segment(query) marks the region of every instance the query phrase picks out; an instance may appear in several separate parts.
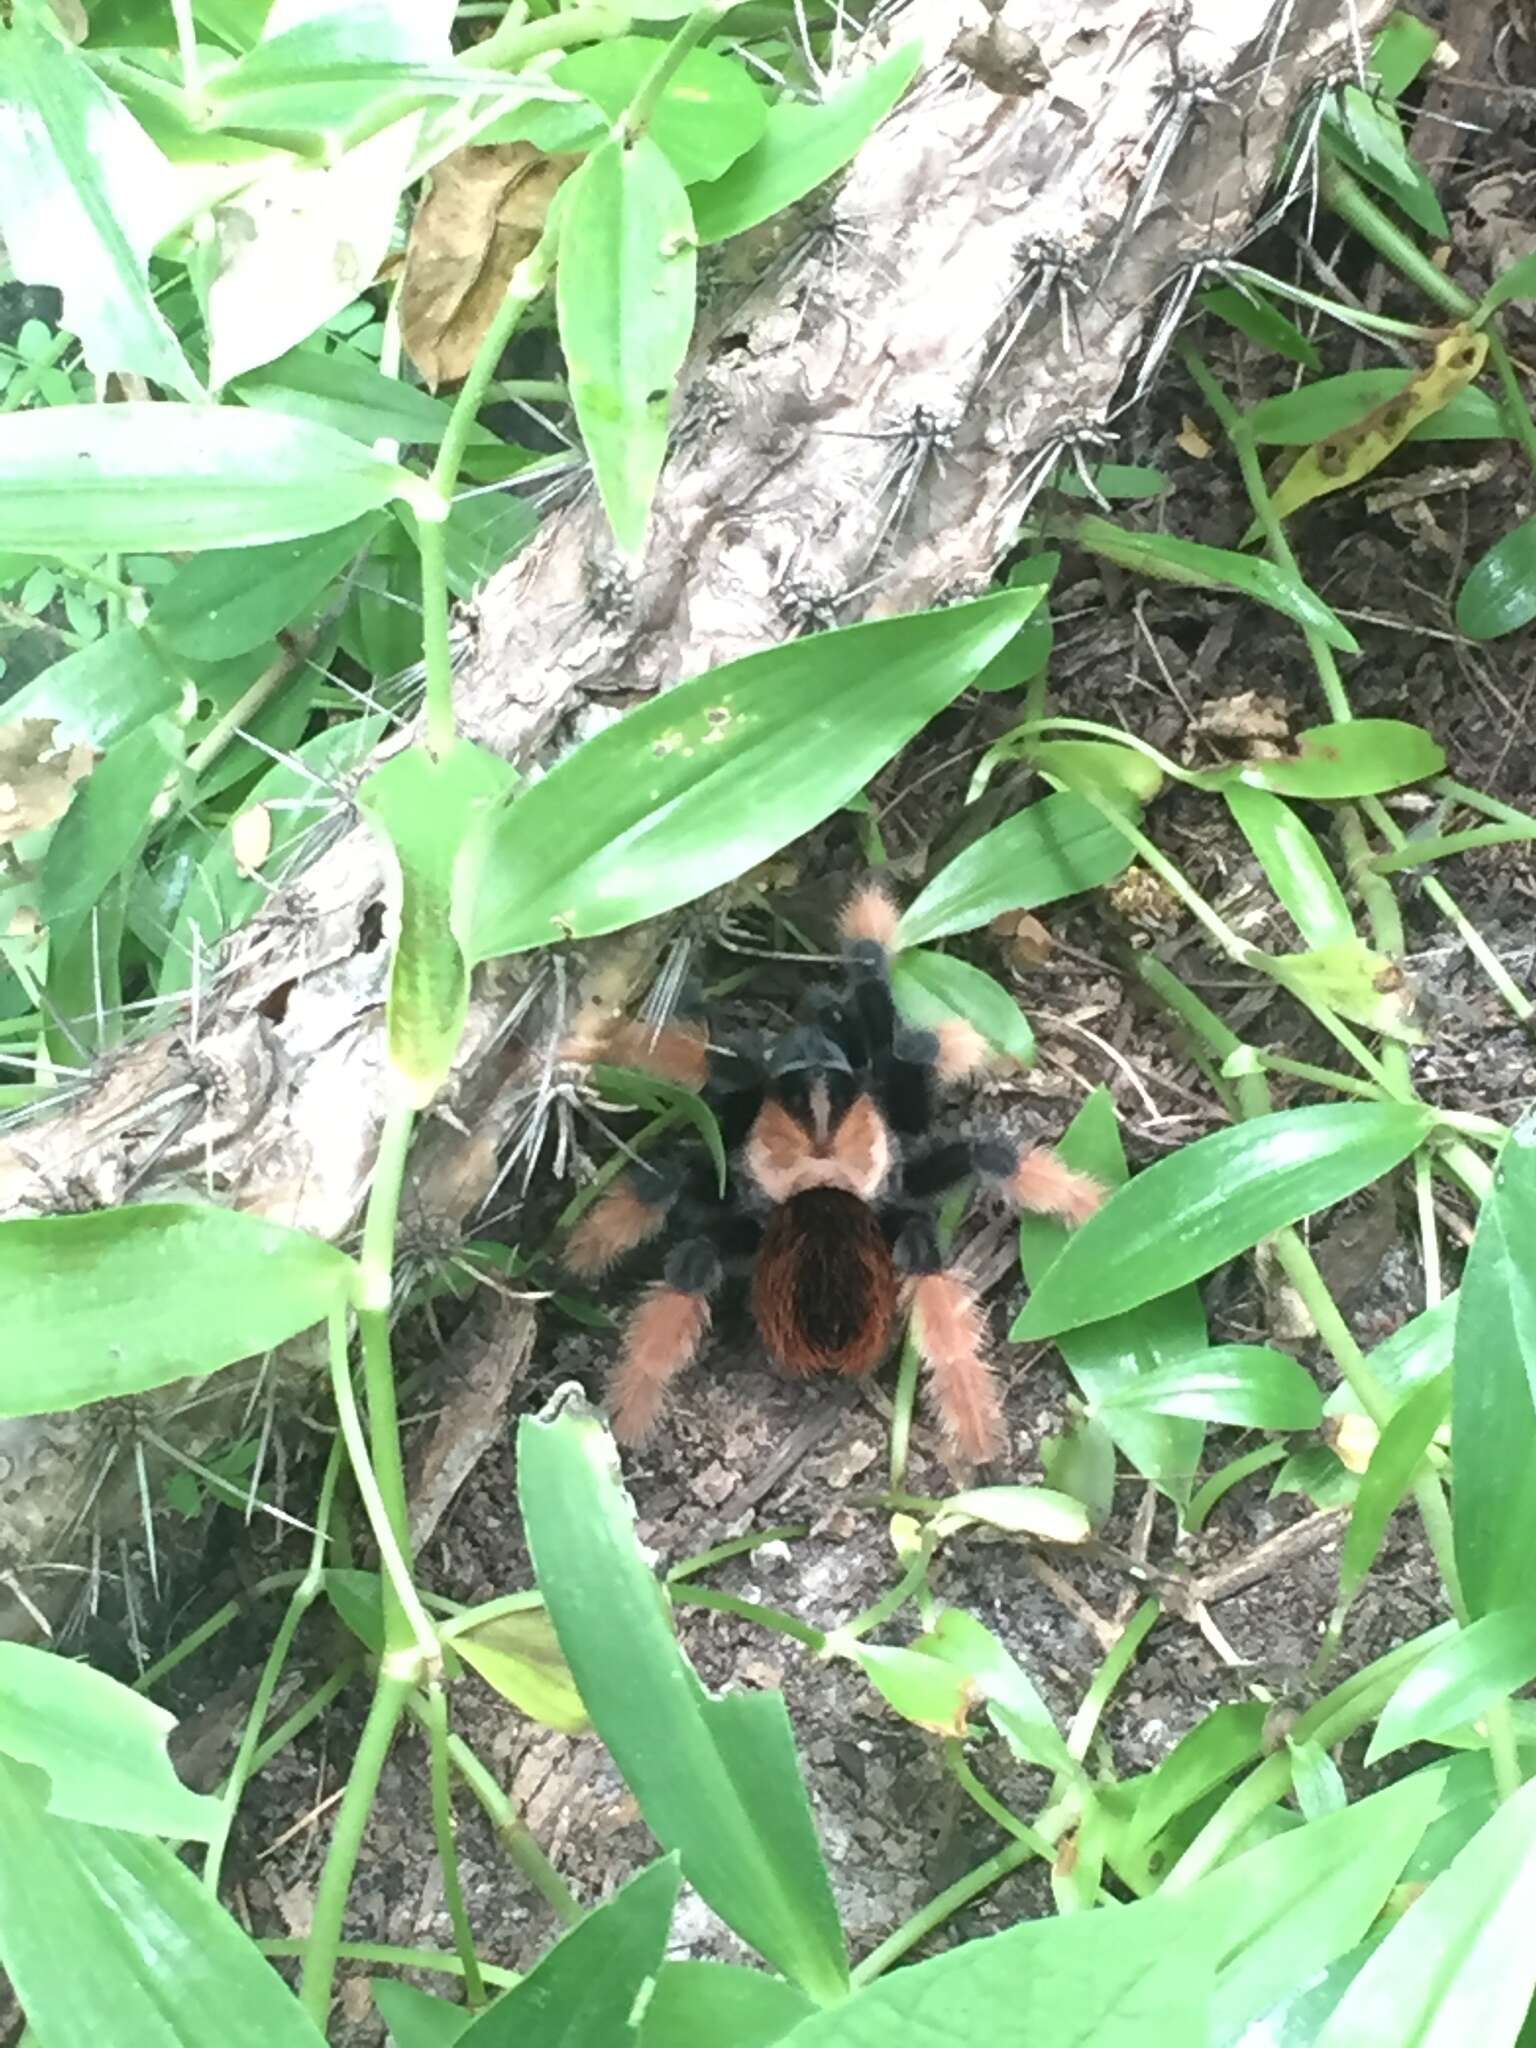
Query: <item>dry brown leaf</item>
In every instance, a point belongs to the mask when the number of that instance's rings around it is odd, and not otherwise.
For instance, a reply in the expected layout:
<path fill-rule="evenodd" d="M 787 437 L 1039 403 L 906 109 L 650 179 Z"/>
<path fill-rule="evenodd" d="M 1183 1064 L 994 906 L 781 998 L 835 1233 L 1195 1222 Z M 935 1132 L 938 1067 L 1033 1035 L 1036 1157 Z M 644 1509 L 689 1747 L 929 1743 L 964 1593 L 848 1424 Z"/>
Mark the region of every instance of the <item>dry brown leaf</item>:
<path fill-rule="evenodd" d="M 91 747 L 81 742 L 71 745 L 57 743 L 57 720 L 43 718 L 29 718 L 0 725 L 0 843 L 6 843 L 56 822 L 69 806 L 74 786 L 90 772 L 98 757 Z"/>
<path fill-rule="evenodd" d="M 401 294 L 402 339 L 406 350 L 431 389 L 464 378 L 503 298 L 512 270 L 536 245 L 556 190 L 582 159 L 572 155 L 546 156 L 526 142 L 466 147 L 446 157 L 433 171 L 430 191 L 416 213 L 408 242 Z"/>
<path fill-rule="evenodd" d="M 1251 742 L 1285 742 L 1289 736 L 1289 721 L 1286 701 L 1283 697 L 1247 691 L 1215 700 L 1201 711 L 1194 722 L 1194 730 L 1222 739 Z"/>
<path fill-rule="evenodd" d="M 241 812 L 231 824 L 231 846 L 236 869 L 244 877 L 250 877 L 258 872 L 270 854 L 273 838 L 273 824 L 270 810 L 264 804 L 255 804 Z"/>
<path fill-rule="evenodd" d="M 1049 960 L 1054 948 L 1054 941 L 1049 930 L 1038 918 L 1028 913 L 1008 912 L 994 920 L 989 928 L 1012 963 L 1023 968 L 1039 967 Z"/>
<path fill-rule="evenodd" d="M 1176 438 L 1176 443 L 1183 452 L 1198 460 L 1208 459 L 1212 452 L 1212 445 L 1189 415 L 1185 414 L 1181 416 L 1181 429 Z"/>

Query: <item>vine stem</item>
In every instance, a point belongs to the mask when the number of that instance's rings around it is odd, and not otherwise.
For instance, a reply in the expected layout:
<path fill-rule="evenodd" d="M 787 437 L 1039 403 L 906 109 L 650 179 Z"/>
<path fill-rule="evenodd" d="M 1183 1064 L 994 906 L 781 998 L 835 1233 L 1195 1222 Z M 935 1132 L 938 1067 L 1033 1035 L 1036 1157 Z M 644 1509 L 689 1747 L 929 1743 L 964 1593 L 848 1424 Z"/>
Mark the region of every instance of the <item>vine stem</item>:
<path fill-rule="evenodd" d="M 448 1744 L 449 1729 L 446 1694 L 439 1679 L 432 1678 L 425 1689 L 426 1720 L 429 1736 L 431 1804 L 434 1830 L 445 1896 L 456 1948 L 462 1962 L 468 2007 L 475 2009 L 486 2004 L 485 1988 L 463 1891 L 453 1821 Z"/>

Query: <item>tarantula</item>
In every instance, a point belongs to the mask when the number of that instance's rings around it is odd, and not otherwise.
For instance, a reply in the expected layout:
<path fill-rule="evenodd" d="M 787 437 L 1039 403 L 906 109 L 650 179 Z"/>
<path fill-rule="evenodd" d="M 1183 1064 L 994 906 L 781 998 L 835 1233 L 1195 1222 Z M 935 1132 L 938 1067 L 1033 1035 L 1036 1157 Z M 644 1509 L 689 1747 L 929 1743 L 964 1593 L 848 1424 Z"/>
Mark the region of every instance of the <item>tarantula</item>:
<path fill-rule="evenodd" d="M 621 1442 L 640 1441 L 656 1423 L 674 1379 L 698 1356 L 711 1326 L 713 1305 L 728 1277 L 747 1277 L 751 1314 L 770 1358 L 788 1375 L 867 1375 L 887 1359 L 904 1316 L 909 1317 L 944 1437 L 951 1451 L 975 1463 L 997 1456 L 1006 1443 L 1000 1398 L 985 1352 L 982 1310 L 965 1271 L 943 1259 L 933 1211 L 944 1194 L 972 1175 L 1014 1206 L 1080 1223 L 1097 1208 L 1105 1190 L 1044 1147 L 1022 1149 L 1002 1135 L 947 1139 L 931 1135 L 939 1083 L 961 1079 L 984 1063 L 985 1041 L 959 1019 L 931 1032 L 908 1029 L 898 1020 L 888 972 L 897 908 L 881 888 L 867 884 L 854 895 L 840 918 L 844 985 L 811 988 L 792 1027 L 760 1058 L 711 1044 L 702 1023 L 678 1018 L 657 1033 L 625 1023 L 592 1056 L 640 1066 L 703 1092 L 719 1122 L 731 1166 L 724 1197 L 709 1160 L 638 1162 L 623 1174 L 577 1224 L 566 1244 L 563 1263 L 573 1274 L 595 1279 L 648 1241 L 670 1239 L 663 1272 L 629 1314 L 610 1386 L 611 1421 Z"/>

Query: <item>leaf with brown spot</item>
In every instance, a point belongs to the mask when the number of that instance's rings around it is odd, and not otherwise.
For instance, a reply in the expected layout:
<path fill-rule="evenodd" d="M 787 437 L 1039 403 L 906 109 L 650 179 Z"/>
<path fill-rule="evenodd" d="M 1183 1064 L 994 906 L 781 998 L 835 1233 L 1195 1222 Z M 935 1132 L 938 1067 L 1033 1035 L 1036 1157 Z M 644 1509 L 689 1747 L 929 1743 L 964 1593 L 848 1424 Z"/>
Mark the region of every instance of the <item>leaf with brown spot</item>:
<path fill-rule="evenodd" d="M 430 387 L 464 378 L 503 298 L 512 270 L 538 243 L 555 192 L 582 160 L 576 155 L 547 156 L 526 142 L 463 147 L 442 160 L 432 172 L 430 191 L 416 213 L 408 243 L 400 298 L 404 347 Z"/>
<path fill-rule="evenodd" d="M 1274 511 L 1282 519 L 1310 501 L 1358 482 L 1378 468 L 1416 428 L 1439 411 L 1480 373 L 1487 354 L 1488 338 L 1463 324 L 1449 330 L 1436 346 L 1432 362 L 1410 379 L 1406 386 L 1352 424 L 1341 427 L 1304 450 L 1272 492 Z M 1256 537 L 1259 529 L 1256 521 L 1243 544 Z"/>
<path fill-rule="evenodd" d="M 57 741 L 58 721 L 45 718 L 28 718 L 0 725 L 0 843 L 8 843 L 56 822 L 69 807 L 74 787 L 92 770 L 99 756 L 85 743 L 62 744 Z"/>

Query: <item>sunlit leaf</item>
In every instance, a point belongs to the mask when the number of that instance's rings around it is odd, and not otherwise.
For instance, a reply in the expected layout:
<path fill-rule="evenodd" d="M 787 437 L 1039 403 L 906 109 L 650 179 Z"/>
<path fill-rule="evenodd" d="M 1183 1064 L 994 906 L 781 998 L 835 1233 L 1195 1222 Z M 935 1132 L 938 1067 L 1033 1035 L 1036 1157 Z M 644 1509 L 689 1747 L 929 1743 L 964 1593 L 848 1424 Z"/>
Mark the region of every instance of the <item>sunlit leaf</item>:
<path fill-rule="evenodd" d="M 906 1720 L 934 1735 L 958 1738 L 969 1733 L 969 1716 L 978 1704 L 977 1687 L 965 1670 L 922 1653 L 922 1644 L 910 1649 L 860 1642 L 850 1646 L 848 1654 L 891 1707 Z"/>
<path fill-rule="evenodd" d="M 1231 780 L 1221 790 L 1231 814 L 1258 861 L 1271 887 L 1310 947 L 1320 948 L 1347 943 L 1355 938 L 1354 924 L 1341 888 L 1316 839 L 1293 807 L 1268 791 Z"/>
<path fill-rule="evenodd" d="M 1099 1400 L 1096 1411 L 1107 1420 L 1114 1412 L 1149 1411 L 1207 1422 L 1276 1430 L 1303 1430 L 1317 1427 L 1322 1417 L 1322 1397 L 1315 1381 L 1293 1358 L 1267 1347 L 1234 1344 L 1218 1346 L 1136 1377 Z"/>
<path fill-rule="evenodd" d="M 1409 1745 L 1475 1720 L 1494 1704 L 1509 1699 L 1536 1677 L 1536 1607 L 1525 1605 L 1488 1612 L 1431 1649 L 1397 1687 L 1381 1713 L 1365 1758 L 1369 1765 Z"/>
<path fill-rule="evenodd" d="M 906 948 L 984 925 L 1005 911 L 1033 909 L 1113 880 L 1129 866 L 1135 851 L 1087 800 L 1066 790 L 1032 804 L 966 847 L 932 879 L 901 917 L 898 944 Z"/>
<path fill-rule="evenodd" d="M 902 1015 L 919 1027 L 930 1028 L 954 1017 L 967 1021 L 997 1050 L 1026 1066 L 1034 1058 L 1034 1033 L 1014 997 L 991 976 L 961 959 L 924 949 L 913 948 L 898 953 L 892 967 L 892 990 Z"/>
<path fill-rule="evenodd" d="M 1296 735 L 1293 754 L 1271 759 L 1255 759 L 1201 776 L 1203 786 L 1223 788 L 1233 783 L 1290 797 L 1334 800 L 1383 793 L 1442 772 L 1445 766 L 1444 749 L 1420 726 L 1393 719 L 1363 719 L 1309 728 Z"/>
<path fill-rule="evenodd" d="M 804 1990 L 820 2000 L 842 1998 L 847 1981 L 842 1938 L 781 1696 L 770 1693 L 707 1695 L 677 1645 L 661 1591 L 641 1554 L 610 1440 L 596 1419 L 569 1402 L 551 1421 L 523 1418 L 518 1435 L 519 1493 L 539 1585 L 587 1710 L 662 1846 L 680 1851 L 684 1875 L 722 1918 Z"/>
<path fill-rule="evenodd" d="M 918 41 L 906 44 L 846 84 L 824 102 L 809 104 L 784 98 L 767 110 L 763 135 L 721 178 L 696 188 L 691 198 L 698 242 L 703 247 L 742 232 L 777 214 L 843 168 L 904 94 L 922 61 L 923 45 Z"/>
<path fill-rule="evenodd" d="M 201 386 L 150 290 L 147 269 L 150 252 L 178 220 L 182 199 L 170 164 L 116 96 L 99 81 L 85 57 L 21 8 L 8 28 L 0 28 L 0 227 L 12 274 L 25 283 L 57 287 L 63 295 L 63 324 L 80 339 L 88 364 L 98 377 L 130 371 L 193 400 Z"/>
<path fill-rule="evenodd" d="M 1081 1774 L 1032 1678 L 995 1635 L 969 1613 L 947 1607 L 914 1648 L 954 1667 L 969 1680 L 995 1727 L 1020 1759 L 1075 1779 Z"/>
<path fill-rule="evenodd" d="M 126 549 L 141 553 L 196 551 L 283 540 L 329 531 L 399 497 L 430 518 L 441 511 L 423 480 L 395 464 L 377 459 L 353 439 L 306 422 L 240 408 L 130 402 L 35 409 L 0 418 L 0 469 L 7 483 L 0 501 L 0 547 L 22 544 L 41 551 L 74 555 Z"/>
<path fill-rule="evenodd" d="M 664 1962 L 642 2020 L 639 2048 L 696 2048 L 696 2044 L 728 2043 L 730 2048 L 770 2048 L 800 2020 L 815 2010 L 806 1996 L 783 1979 L 735 1965 L 708 1961 Z"/>
<path fill-rule="evenodd" d="M 69 809 L 53 833 L 42 864 L 38 901 L 39 915 L 51 926 L 87 911 L 111 882 L 131 867 L 153 826 L 153 803 L 181 766 L 184 753 L 182 728 L 172 720 L 158 717 L 148 720 L 110 747 L 88 779 L 78 788 Z"/>
<path fill-rule="evenodd" d="M 177 1778 L 165 1748 L 175 1717 L 107 1675 L 59 1654 L 14 1642 L 0 1642 L 0 1754 L 35 1767 L 47 1776 L 47 1809 L 58 1817 L 139 1833 L 208 1840 L 222 1829 L 222 1807 L 216 1799 L 194 1793 Z"/>
<path fill-rule="evenodd" d="M 565 1733 L 581 1732 L 587 1725 L 587 1717 L 559 1647 L 548 1615 L 540 1608 L 529 1612 L 501 1615 L 467 1631 L 452 1632 L 453 1649 L 500 1694 L 529 1718 Z"/>
<path fill-rule="evenodd" d="M 277 1346 L 322 1319 L 350 1290 L 354 1264 L 341 1251 L 304 1232 L 211 1205 L 165 1203 L 0 1222 L 0 1294 L 7 1302 L 7 1350 L 0 1362 L 0 1415 L 17 1416 L 64 1410 L 202 1375 Z"/>
<path fill-rule="evenodd" d="M 122 627 L 40 671 L 6 700 L 5 717 L 11 723 L 28 717 L 53 718 L 68 738 L 82 740 L 104 749 L 149 717 L 175 707 L 185 686 L 172 665 L 138 628 Z"/>
<path fill-rule="evenodd" d="M 1413 993 L 1399 964 L 1371 950 L 1363 941 L 1353 937 L 1336 944 L 1315 948 L 1305 953 L 1272 955 L 1264 961 L 1264 969 L 1308 1001 L 1372 1030 L 1410 1044 L 1423 1042 L 1424 1033 L 1413 1020 Z"/>
<path fill-rule="evenodd" d="M 570 937 L 592 937 L 678 906 L 742 874 L 841 807 L 1006 643 L 1038 600 L 1038 590 L 1000 592 L 975 602 L 798 639 L 725 665 L 645 703 L 577 748 L 514 801 L 495 832 L 468 949 L 472 962 Z"/>
<path fill-rule="evenodd" d="M 1087 1514 L 1079 1501 L 1064 1493 L 1046 1487 L 1005 1484 L 964 1489 L 943 1499 L 934 1515 L 932 1527 L 942 1536 L 976 1523 L 1011 1534 L 1025 1535 L 1055 1544 L 1080 1544 L 1088 1541 L 1092 1532 Z"/>
<path fill-rule="evenodd" d="M 1071 1238 L 1038 1285 L 1013 1331 L 1015 1341 L 1042 1338 L 1127 1310 L 1209 1272 L 1288 1224 L 1337 1203 L 1391 1171 L 1421 1143 L 1433 1122 L 1433 1112 L 1399 1102 L 1324 1104 L 1262 1116 L 1203 1138 L 1138 1174 Z"/>
<path fill-rule="evenodd" d="M 1371 1570 L 1392 1517 L 1423 1464 L 1425 1452 L 1450 1410 L 1451 1378 L 1447 1370 L 1414 1390 L 1386 1424 L 1362 1475 L 1343 1548 L 1340 1569 L 1339 1598 L 1342 1604 L 1352 1600 Z"/>
<path fill-rule="evenodd" d="M 1485 551 L 1472 566 L 1458 594 L 1455 615 L 1458 628 L 1474 640 L 1492 640 L 1519 629 L 1536 617 L 1536 516 L 1520 522 Z"/>
<path fill-rule="evenodd" d="M 569 375 L 571 399 L 615 539 L 630 558 L 642 555 L 654 490 L 666 451 L 672 394 L 694 325 L 696 250 L 688 196 L 678 176 L 654 140 L 606 143 L 589 157 L 564 192 L 556 292 L 560 336 Z"/>
<path fill-rule="evenodd" d="M 760 90 L 741 62 L 706 48 L 690 50 L 670 78 L 645 128 L 685 184 L 718 178 L 762 137 L 768 113 Z M 594 101 L 611 123 L 622 115 L 665 48 L 654 36 L 626 36 L 591 44 L 561 59 L 550 74 L 559 85 Z M 595 134 L 600 139 L 605 127 L 598 123 Z"/>
<path fill-rule="evenodd" d="M 45 1810 L 45 1779 L 28 1767 L 0 1757 L 0 1831 L 8 1850 L 0 1860 L 0 1963 L 40 2042 L 136 2044 L 157 2048 L 208 2048 L 210 2015 L 216 2013 L 220 2048 L 322 2048 L 322 2037 L 274 1969 L 260 1956 L 250 1939 L 166 1844 L 150 1837 L 60 1817 Z"/>
<path fill-rule="evenodd" d="M 1325 100 L 1320 131 L 1328 148 L 1365 181 L 1392 199 L 1425 234 L 1448 240 L 1450 230 L 1432 184 L 1408 150 L 1401 123 L 1393 109 L 1355 84 L 1344 84 Z"/>

